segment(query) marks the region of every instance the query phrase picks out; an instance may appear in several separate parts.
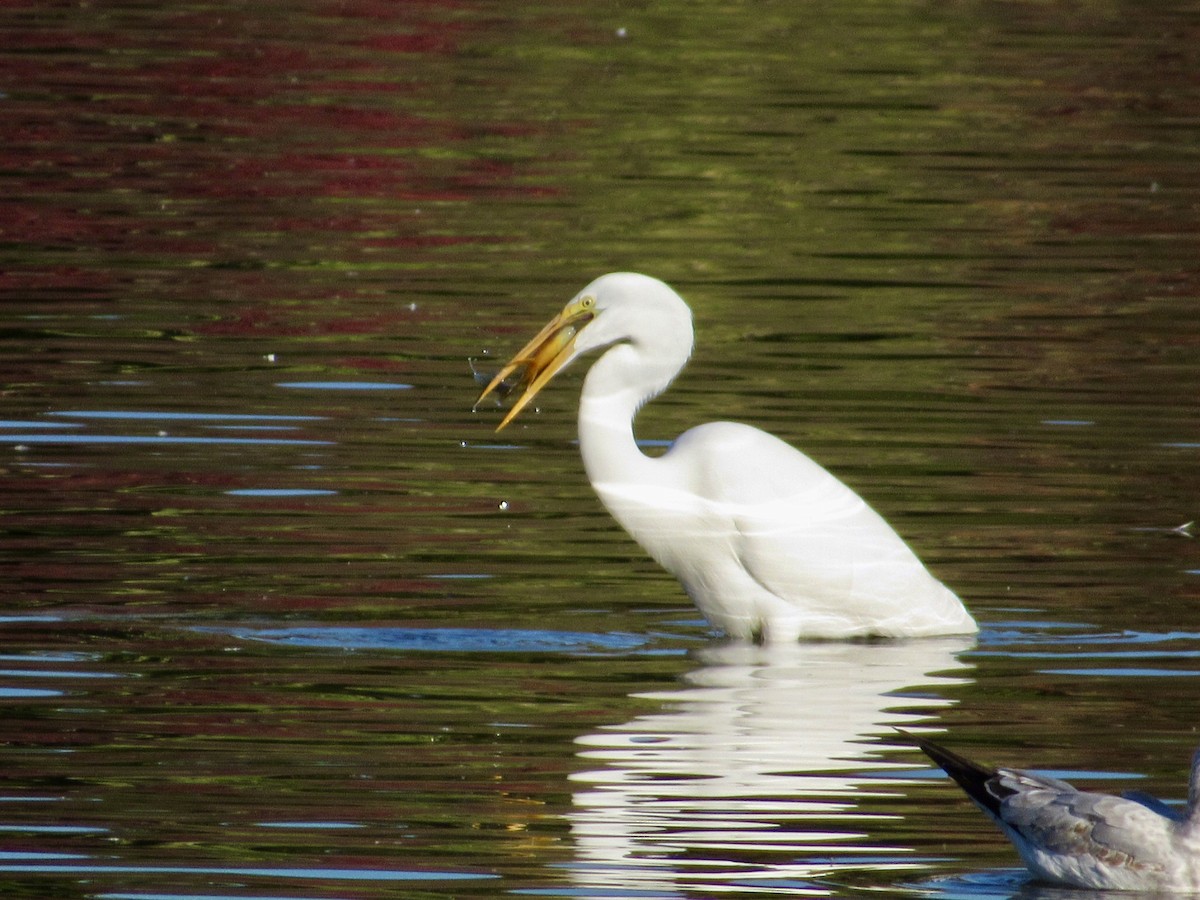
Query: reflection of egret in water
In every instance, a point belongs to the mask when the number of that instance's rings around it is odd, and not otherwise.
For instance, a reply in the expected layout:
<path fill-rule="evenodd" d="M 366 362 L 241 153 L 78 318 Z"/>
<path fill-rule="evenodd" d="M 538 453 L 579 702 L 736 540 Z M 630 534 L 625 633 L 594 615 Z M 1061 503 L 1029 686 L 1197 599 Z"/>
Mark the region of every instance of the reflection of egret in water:
<path fill-rule="evenodd" d="M 585 896 L 613 896 L 631 890 L 675 893 L 684 888 L 717 890 L 732 883 L 796 891 L 801 881 L 847 868 L 899 868 L 898 849 L 862 843 L 872 817 L 856 810 L 857 801 L 884 787 L 877 773 L 891 766 L 911 766 L 875 759 L 879 745 L 864 745 L 863 739 L 891 735 L 891 726 L 917 721 L 950 702 L 939 689 L 966 682 L 956 655 L 971 645 L 969 637 L 894 643 L 841 643 L 764 646 L 732 644 L 702 650 L 703 666 L 686 676 L 689 687 L 643 695 L 663 703 L 663 710 L 579 739 L 581 757 L 601 765 L 572 777 L 585 786 L 575 793 L 572 831 L 577 848 L 573 879 Z"/>

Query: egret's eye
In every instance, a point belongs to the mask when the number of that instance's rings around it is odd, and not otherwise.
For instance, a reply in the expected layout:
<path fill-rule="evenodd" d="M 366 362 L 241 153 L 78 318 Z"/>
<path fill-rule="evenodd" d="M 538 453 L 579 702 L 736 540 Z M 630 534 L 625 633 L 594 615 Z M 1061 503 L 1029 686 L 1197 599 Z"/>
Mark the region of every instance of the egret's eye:
<path fill-rule="evenodd" d="M 587 309 L 591 309 L 595 304 L 595 298 L 591 296 L 585 296 L 580 301 L 582 308 Z"/>

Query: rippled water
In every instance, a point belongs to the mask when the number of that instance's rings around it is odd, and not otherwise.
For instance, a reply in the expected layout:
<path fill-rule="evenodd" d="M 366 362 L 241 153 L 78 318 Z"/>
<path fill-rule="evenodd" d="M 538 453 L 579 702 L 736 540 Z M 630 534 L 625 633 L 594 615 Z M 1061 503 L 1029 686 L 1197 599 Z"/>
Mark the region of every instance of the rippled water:
<path fill-rule="evenodd" d="M 683 897 L 887 893 L 969 898 L 1053 895 L 1028 885 L 1004 839 L 892 729 L 920 722 L 979 759 L 1044 769 L 1093 787 L 1182 797 L 1197 732 L 1200 572 L 1196 533 L 1200 331 L 1197 276 L 1200 17 L 1185 4 L 688 4 L 347 3 L 6 5 L 0 12 L 1 527 L 7 601 L 0 615 L 0 894 L 60 898 Z M 568 373 L 500 436 L 492 407 L 473 412 L 477 371 L 491 370 L 597 273 L 641 269 L 676 284 L 695 309 L 699 342 L 690 368 L 638 421 L 648 450 L 708 418 L 749 420 L 799 445 L 862 492 L 964 598 L 984 628 L 978 640 L 745 647 L 714 638 L 681 592 L 609 520 L 589 490 L 573 442 L 578 373 Z"/>

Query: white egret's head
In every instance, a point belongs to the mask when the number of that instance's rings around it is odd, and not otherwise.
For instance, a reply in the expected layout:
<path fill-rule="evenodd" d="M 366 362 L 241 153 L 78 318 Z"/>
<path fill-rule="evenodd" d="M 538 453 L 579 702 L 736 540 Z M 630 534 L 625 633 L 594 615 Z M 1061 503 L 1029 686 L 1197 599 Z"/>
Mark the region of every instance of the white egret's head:
<path fill-rule="evenodd" d="M 682 351 L 679 366 L 688 358 L 692 343 L 691 315 L 688 307 L 675 291 L 658 279 L 635 273 L 612 273 L 598 278 L 577 294 L 491 381 L 481 394 L 477 403 L 516 373 L 517 379 L 512 388 L 523 391 L 496 429 L 501 430 L 521 411 L 554 376 L 580 355 L 620 342 L 662 344 Z"/>

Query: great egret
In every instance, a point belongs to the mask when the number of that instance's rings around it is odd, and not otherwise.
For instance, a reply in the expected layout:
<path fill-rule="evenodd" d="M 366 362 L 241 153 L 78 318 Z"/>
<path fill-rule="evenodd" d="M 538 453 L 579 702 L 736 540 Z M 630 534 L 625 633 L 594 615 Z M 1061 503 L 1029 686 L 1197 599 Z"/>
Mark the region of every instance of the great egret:
<path fill-rule="evenodd" d="M 633 420 L 641 405 L 662 392 L 686 364 L 693 346 L 692 312 L 680 296 L 662 281 L 635 273 L 612 273 L 595 280 L 574 297 L 486 386 L 480 401 L 515 374 L 522 392 L 496 430 L 505 427 L 559 371 L 584 353 L 604 349 L 585 377 L 578 417 L 579 442 L 588 479 L 610 513 L 654 559 L 677 578 L 710 624 L 736 638 L 781 642 L 802 638 L 905 637 L 976 632 L 977 625 L 956 596 L 932 576 L 897 534 L 860 497 L 815 462 L 777 438 L 747 425 L 724 422 L 704 424 L 684 432 L 658 459 L 644 455 L 634 440 Z"/>
<path fill-rule="evenodd" d="M 1179 810 L 1150 796 L 1134 791 L 1120 797 L 1105 794 L 1080 791 L 1066 782 L 1017 769 L 983 767 L 923 737 L 901 732 L 943 769 L 995 822 L 1014 845 L 1025 864 L 1039 879 L 1072 887 L 1105 890 L 1200 892 L 1200 750 L 1193 756 L 1187 805 Z"/>

